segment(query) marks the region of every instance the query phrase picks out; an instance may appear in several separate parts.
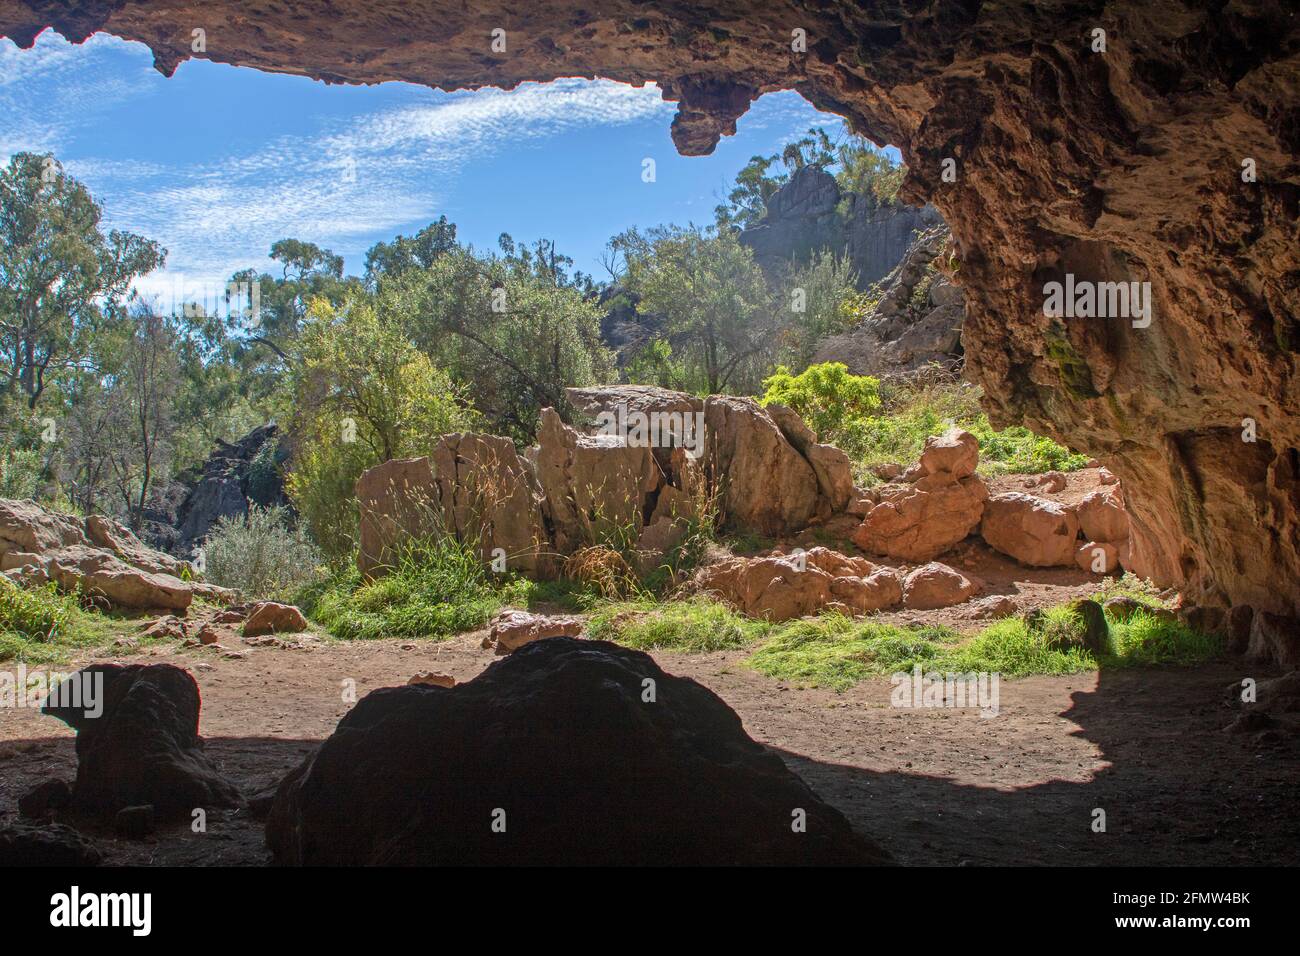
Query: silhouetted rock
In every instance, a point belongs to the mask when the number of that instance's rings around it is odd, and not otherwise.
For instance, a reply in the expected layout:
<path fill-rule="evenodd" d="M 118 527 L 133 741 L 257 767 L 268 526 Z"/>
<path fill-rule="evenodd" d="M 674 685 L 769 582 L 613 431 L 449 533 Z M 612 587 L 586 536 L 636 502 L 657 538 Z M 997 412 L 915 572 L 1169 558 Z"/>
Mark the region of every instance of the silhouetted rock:
<path fill-rule="evenodd" d="M 358 864 L 865 864 L 890 862 L 886 852 L 862 836 L 770 752 L 747 736 L 737 715 L 719 697 L 693 681 L 666 674 L 649 656 L 605 642 L 557 638 L 531 643 L 455 688 L 408 686 L 373 691 L 342 719 L 334 734 L 282 782 L 267 824 L 267 840 L 276 863 L 309 865 Z"/>
<path fill-rule="evenodd" d="M 62 824 L 33 825 L 16 821 L 0 829 L 0 867 L 72 867 L 95 866 L 102 862 L 103 856 L 94 843 L 70 827 Z"/>
<path fill-rule="evenodd" d="M 239 793 L 220 773 L 204 753 L 199 730 L 200 694 L 193 677 L 186 671 L 169 664 L 140 665 L 93 664 L 68 679 L 82 682 L 83 694 L 76 706 L 53 692 L 43 712 L 59 718 L 77 731 L 78 772 L 73 788 L 73 805 L 78 809 L 114 812 L 128 806 L 152 804 L 160 814 L 185 813 L 200 807 L 233 807 L 243 803 Z M 86 690 L 103 680 L 94 700 L 87 698 Z"/>

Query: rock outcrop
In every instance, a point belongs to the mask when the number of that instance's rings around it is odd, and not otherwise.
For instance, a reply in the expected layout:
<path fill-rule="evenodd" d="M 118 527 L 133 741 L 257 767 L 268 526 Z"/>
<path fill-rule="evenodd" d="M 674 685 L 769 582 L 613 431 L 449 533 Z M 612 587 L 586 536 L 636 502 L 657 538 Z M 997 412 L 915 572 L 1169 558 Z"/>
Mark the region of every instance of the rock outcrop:
<path fill-rule="evenodd" d="M 86 599 L 117 608 L 185 611 L 196 595 L 222 602 L 233 600 L 234 592 L 188 579 L 186 563 L 146 546 L 124 526 L 101 515 L 83 519 L 51 511 L 31 501 L 0 500 L 0 572 L 16 584 L 29 585 L 53 581 L 66 591 L 83 594 Z"/>
<path fill-rule="evenodd" d="M 127 807 L 152 805 L 159 814 L 189 814 L 194 808 L 237 807 L 244 801 L 236 788 L 222 776 L 205 754 L 199 733 L 200 693 L 192 675 L 169 664 L 132 665 L 99 664 L 82 669 L 50 693 L 42 712 L 60 718 L 76 731 L 77 777 L 72 790 L 72 807 L 86 811 L 115 812 Z"/>
<path fill-rule="evenodd" d="M 834 176 L 815 165 L 806 165 L 794 170 L 789 179 L 767 200 L 764 218 L 741 232 L 738 241 L 751 249 L 755 260 L 768 275 L 777 275 L 793 261 L 806 263 L 815 252 L 826 251 L 847 260 L 856 275 L 857 286 L 863 290 L 893 270 L 910 246 L 915 232 L 942 222 L 936 210 L 931 207 L 920 209 L 906 205 L 883 205 L 873 197 L 843 192 Z"/>
<path fill-rule="evenodd" d="M 356 484 L 361 516 L 359 565 L 364 574 L 375 576 L 391 565 L 402 542 L 425 535 L 452 534 L 462 540 L 480 541 L 485 561 L 504 556 L 505 568 L 541 578 L 557 574 L 562 559 L 586 548 L 628 538 L 634 543 L 637 568 L 648 574 L 678 544 L 708 498 L 715 500 L 724 525 L 772 535 L 792 534 L 843 512 L 855 497 L 849 458 L 837 448 L 820 443 L 795 412 L 777 405 L 766 409 L 751 399 L 715 395 L 703 400 L 674 391 L 638 386 L 568 389 L 568 400 L 581 419 L 579 427 L 567 425 L 553 409 L 542 409 L 537 444 L 519 455 L 508 439 L 484 435 L 444 435 L 430 457 L 390 461 L 365 472 Z"/>
<path fill-rule="evenodd" d="M 919 234 L 895 267 L 874 292 L 879 297 L 854 328 L 829 338 L 815 352 L 813 362 L 840 361 L 853 373 L 884 377 L 905 374 L 931 364 L 952 370 L 960 366 L 962 358 L 961 333 L 965 315 L 963 292 L 935 265 L 942 261 L 951 240 L 948 228 L 940 223 Z"/>
<path fill-rule="evenodd" d="M 889 862 L 888 853 L 857 832 L 772 753 L 747 736 L 737 715 L 712 692 L 691 680 L 669 675 L 647 655 L 604 642 L 556 638 L 529 644 L 456 687 L 410 686 L 380 689 L 366 696 L 340 721 L 337 731 L 281 783 L 271 808 L 265 833 L 275 863 L 300 865 L 456 865 L 880 864 Z"/>
<path fill-rule="evenodd" d="M 865 512 L 862 523 L 853 534 L 852 541 L 864 550 L 910 561 L 928 561 L 944 553 L 978 528 L 983 516 L 988 492 L 983 480 L 974 474 L 978 461 L 978 443 L 972 434 L 954 428 L 943 435 L 928 438 L 918 467 L 912 472 L 913 482 L 887 485 Z"/>

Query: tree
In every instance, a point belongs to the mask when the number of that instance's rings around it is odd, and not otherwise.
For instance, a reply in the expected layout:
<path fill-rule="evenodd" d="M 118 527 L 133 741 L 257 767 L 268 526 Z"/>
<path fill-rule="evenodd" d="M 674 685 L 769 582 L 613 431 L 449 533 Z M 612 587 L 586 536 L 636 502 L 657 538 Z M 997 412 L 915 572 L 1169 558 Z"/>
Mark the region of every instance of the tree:
<path fill-rule="evenodd" d="M 390 243 L 378 242 L 366 253 L 365 270 L 366 283 L 373 288 L 385 276 L 396 276 L 411 270 L 427 269 L 441 256 L 456 248 L 456 226 L 443 215 L 411 237 L 398 236 Z"/>
<path fill-rule="evenodd" d="M 331 557 L 349 553 L 354 543 L 358 519 L 353 485 L 365 469 L 392 459 L 429 454 L 442 434 L 476 429 L 480 420 L 463 389 L 412 344 L 394 318 L 381 314 L 365 295 L 356 295 L 337 308 L 320 298 L 311 307 L 289 372 L 296 416 L 292 430 L 300 437 L 295 462 L 287 482 L 289 494 L 317 544 Z"/>
<path fill-rule="evenodd" d="M 54 378 L 83 366 L 92 349 L 92 340 L 105 321 L 114 317 L 133 280 L 163 265 L 167 253 L 155 242 L 113 229 L 106 237 L 100 229 L 101 209 L 82 184 L 67 175 L 52 156 L 18 152 L 0 174 L 0 376 L 6 395 L 19 388 L 33 410 Z"/>
<path fill-rule="evenodd" d="M 710 392 L 743 391 L 757 387 L 759 376 L 777 342 L 781 318 L 761 270 L 733 232 L 669 226 L 652 229 L 643 234 L 633 230 L 612 239 L 627 259 L 627 286 L 641 296 L 641 309 L 666 315 L 673 354 L 679 356 L 691 376 L 693 388 Z"/>
<path fill-rule="evenodd" d="M 532 440 L 541 407 L 552 406 L 565 418 L 571 417 L 565 387 L 595 384 L 612 374 L 611 356 L 600 340 L 600 313 L 553 258 L 506 245 L 505 258 L 482 256 L 462 247 L 443 255 L 426 270 L 414 271 L 380 289 L 378 309 L 397 318 L 418 346 L 469 387 L 476 407 L 486 416 L 493 432 L 510 435 L 522 443 Z"/>

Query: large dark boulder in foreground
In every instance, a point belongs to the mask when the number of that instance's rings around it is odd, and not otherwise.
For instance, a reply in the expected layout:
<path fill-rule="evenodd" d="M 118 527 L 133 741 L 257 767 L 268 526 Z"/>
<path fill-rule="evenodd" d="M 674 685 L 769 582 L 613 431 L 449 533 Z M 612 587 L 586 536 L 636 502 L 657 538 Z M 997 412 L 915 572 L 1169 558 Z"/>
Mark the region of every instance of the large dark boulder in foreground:
<path fill-rule="evenodd" d="M 235 807 L 244 803 L 237 789 L 221 775 L 203 751 L 203 740 L 198 736 L 200 705 L 199 688 L 189 672 L 169 664 L 139 665 L 96 664 L 82 670 L 68 680 L 82 682 L 82 698 L 56 691 L 42 710 L 62 720 L 78 732 L 76 743 L 78 770 L 72 796 L 74 809 L 115 812 L 125 807 L 151 804 L 159 814 L 190 813 L 194 808 Z M 102 690 L 94 701 L 86 696 L 88 686 L 97 686 L 102 677 Z"/>
<path fill-rule="evenodd" d="M 334 734 L 281 784 L 267 822 L 267 840 L 276 863 L 305 865 L 548 864 L 873 864 L 890 862 L 887 852 L 853 831 L 844 816 L 824 802 L 774 754 L 747 736 L 737 715 L 712 692 L 691 680 L 666 674 L 649 656 L 605 642 L 557 638 L 530 643 L 454 689 L 414 684 L 369 693 L 339 724 Z M 805 816 L 806 832 L 794 832 L 792 823 Z"/>

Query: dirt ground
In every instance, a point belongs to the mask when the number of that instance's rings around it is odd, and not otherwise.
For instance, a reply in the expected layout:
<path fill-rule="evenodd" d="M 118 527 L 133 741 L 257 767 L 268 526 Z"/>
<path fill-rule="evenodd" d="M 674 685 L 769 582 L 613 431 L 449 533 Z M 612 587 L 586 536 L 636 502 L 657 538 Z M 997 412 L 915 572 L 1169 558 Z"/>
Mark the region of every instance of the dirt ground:
<path fill-rule="evenodd" d="M 743 666 L 744 652 L 706 654 L 656 653 L 666 670 L 706 684 L 739 713 L 750 735 L 776 750 L 818 793 L 907 864 L 1280 864 L 1293 862 L 1300 839 L 1300 791 L 1295 787 L 1296 737 L 1272 745 L 1222 731 L 1232 715 L 1221 702 L 1225 686 L 1243 676 L 1266 677 L 1233 663 L 1002 681 L 998 716 L 982 719 L 976 710 L 902 710 L 891 708 L 889 680 L 868 681 L 843 694 L 775 682 Z M 357 697 L 430 669 L 468 680 L 494 659 L 473 634 L 442 643 L 389 640 L 361 643 L 307 641 L 301 648 L 241 647 L 236 658 L 204 648 L 185 651 L 156 649 L 121 660 L 175 663 L 192 669 L 203 691 L 202 730 L 210 753 L 247 794 L 271 785 L 329 734 L 348 707 L 342 691 L 353 680 Z M 186 823 L 165 829 L 143 842 L 118 841 L 109 831 L 79 824 L 100 843 L 112 863 L 261 865 L 268 861 L 260 823 L 238 813 L 212 812 L 206 833 L 194 834 Z M 0 710 L 0 823 L 12 817 L 20 794 L 51 775 L 75 776 L 73 733 L 61 723 L 32 709 Z M 1095 808 L 1106 811 L 1106 832 L 1092 832 Z"/>

